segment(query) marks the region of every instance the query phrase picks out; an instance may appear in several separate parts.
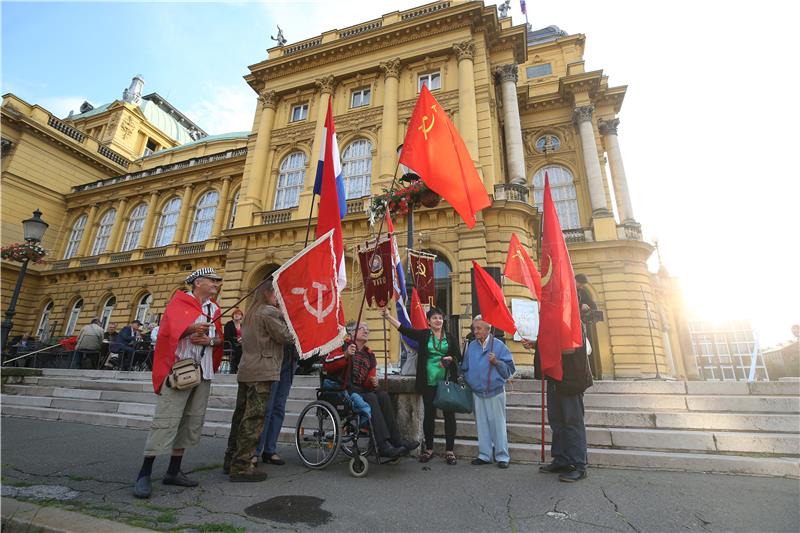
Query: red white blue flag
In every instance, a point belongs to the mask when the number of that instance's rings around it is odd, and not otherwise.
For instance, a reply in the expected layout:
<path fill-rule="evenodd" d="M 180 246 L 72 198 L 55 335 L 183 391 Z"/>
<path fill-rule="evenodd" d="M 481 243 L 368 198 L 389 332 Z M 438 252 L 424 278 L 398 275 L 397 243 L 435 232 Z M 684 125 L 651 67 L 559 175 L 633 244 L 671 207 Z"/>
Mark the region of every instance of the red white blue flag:
<path fill-rule="evenodd" d="M 391 260 L 394 271 L 393 282 L 393 292 L 396 303 L 396 307 L 398 320 L 401 324 L 407 327 L 412 327 L 411 321 L 406 308 L 405 302 L 407 293 L 404 276 L 404 271 L 394 233 L 394 227 L 389 213 L 387 209 L 386 218 L 388 232 L 391 242 Z M 402 340 L 414 350 L 418 348 L 417 342 L 402 335 Z"/>
<path fill-rule="evenodd" d="M 525 0 L 520 0 L 520 5 L 521 11 L 523 15 L 527 15 L 526 8 L 526 4 Z"/>

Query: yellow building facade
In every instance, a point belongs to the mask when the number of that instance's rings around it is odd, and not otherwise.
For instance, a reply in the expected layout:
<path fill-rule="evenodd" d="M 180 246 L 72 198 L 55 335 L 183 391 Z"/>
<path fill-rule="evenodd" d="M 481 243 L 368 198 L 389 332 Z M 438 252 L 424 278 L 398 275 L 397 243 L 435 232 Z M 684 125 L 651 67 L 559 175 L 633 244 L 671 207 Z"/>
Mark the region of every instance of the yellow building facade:
<path fill-rule="evenodd" d="M 363 292 L 355 262 L 355 247 L 375 232 L 364 212 L 371 197 L 389 188 L 397 173 L 397 152 L 423 82 L 429 88 L 459 129 L 493 202 L 470 231 L 446 203 L 413 211 L 413 247 L 437 253 L 437 304 L 464 327 L 472 310 L 471 261 L 502 269 L 512 233 L 516 233 L 535 259 L 543 176 L 548 173 L 575 271 L 588 275 L 590 291 L 604 317 L 593 330 L 596 374 L 608 380 L 651 376 L 657 363 L 661 375 L 688 376 L 677 325 L 681 318 L 664 283 L 646 269 L 653 248 L 642 239 L 630 199 L 617 130 L 626 87 L 612 87 L 603 72 L 584 70 L 584 35 L 568 35 L 554 26 L 533 32 L 498 15 L 497 8 L 477 2 L 435 2 L 269 50 L 267 59 L 252 66 L 246 79 L 258 101 L 251 131 L 210 137 L 155 93 L 142 97 L 141 77 L 136 76 L 121 100 L 60 119 L 14 95 L 4 95 L 2 107 L 2 243 L 21 241 L 21 221 L 37 206 L 50 226 L 43 244 L 51 253 L 46 265 L 33 265 L 25 279 L 12 334 L 63 335 L 72 333 L 95 317 L 124 324 L 134 318 L 155 321 L 189 270 L 209 265 L 225 273 L 221 306 L 231 305 L 304 246 L 309 213 L 316 216 L 313 186 L 325 112 L 331 100 L 345 177 L 348 213 L 343 222 L 348 278 L 344 299 L 346 317 L 356 319 Z M 6 309 L 19 265 L 2 262 L 2 306 Z M 377 353 L 383 354 L 382 323 L 376 310 L 365 309 Z M 508 281 L 503 288 L 508 299 L 529 297 L 523 287 Z M 517 342 L 509 342 L 520 365 L 531 364 L 531 357 Z M 397 361 L 399 341 L 394 331 L 387 332 L 390 360 Z M 400 217 L 395 223 L 397 234 L 405 236 L 408 221 Z M 404 257 L 407 239 L 398 240 Z"/>

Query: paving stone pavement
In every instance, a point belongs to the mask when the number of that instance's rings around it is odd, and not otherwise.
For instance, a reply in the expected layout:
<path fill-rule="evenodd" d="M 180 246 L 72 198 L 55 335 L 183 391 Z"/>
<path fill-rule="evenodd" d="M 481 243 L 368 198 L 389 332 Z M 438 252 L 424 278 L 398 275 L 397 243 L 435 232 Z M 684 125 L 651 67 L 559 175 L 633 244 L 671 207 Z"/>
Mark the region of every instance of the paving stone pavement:
<path fill-rule="evenodd" d="M 132 497 L 132 484 L 139 469 L 146 431 L 95 426 L 63 422 L 2 417 L 2 471 L 3 495 L 39 503 L 151 529 L 198 531 L 512 531 L 797 531 L 800 524 L 800 480 L 758 477 L 592 468 L 587 479 L 577 484 L 559 483 L 555 476 L 538 473 L 536 465 L 512 464 L 508 470 L 469 464 L 469 458 L 461 458 L 457 466 L 447 466 L 440 457 L 425 465 L 407 458 L 394 465 L 372 465 L 365 479 L 350 478 L 343 460 L 318 471 L 306 469 L 289 445 L 279 449 L 287 462 L 286 466 L 261 465 L 270 478 L 262 483 L 230 483 L 220 470 L 226 440 L 208 437 L 188 452 L 182 468 L 202 484 L 194 490 L 160 484 L 168 459 L 160 457 L 155 463 L 153 498 L 143 502 Z"/>

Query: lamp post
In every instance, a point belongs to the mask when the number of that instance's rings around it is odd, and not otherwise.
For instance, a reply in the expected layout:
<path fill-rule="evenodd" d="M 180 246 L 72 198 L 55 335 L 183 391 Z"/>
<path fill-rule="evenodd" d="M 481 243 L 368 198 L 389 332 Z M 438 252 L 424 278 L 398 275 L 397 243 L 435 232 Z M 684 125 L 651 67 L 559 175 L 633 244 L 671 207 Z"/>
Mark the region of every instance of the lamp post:
<path fill-rule="evenodd" d="M 5 318 L 2 322 L 2 336 L 0 344 L 3 353 L 6 351 L 6 345 L 9 334 L 13 326 L 13 318 L 21 286 L 25 276 L 30 258 L 26 257 L 23 261 L 18 276 L 13 294 L 8 308 L 5 314 Z M 24 240 L 30 244 L 35 244 L 41 241 L 45 232 L 49 225 L 41 219 L 41 213 L 38 209 L 33 212 L 33 217 L 22 221 L 24 236 Z"/>

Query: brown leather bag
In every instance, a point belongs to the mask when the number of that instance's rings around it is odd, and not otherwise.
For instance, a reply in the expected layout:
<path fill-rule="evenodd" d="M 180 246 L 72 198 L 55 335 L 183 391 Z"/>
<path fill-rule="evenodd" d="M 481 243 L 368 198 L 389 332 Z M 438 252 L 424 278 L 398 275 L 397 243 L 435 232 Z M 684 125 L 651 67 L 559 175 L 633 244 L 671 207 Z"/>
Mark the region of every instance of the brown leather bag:
<path fill-rule="evenodd" d="M 186 390 L 191 389 L 198 385 L 202 378 L 202 374 L 200 366 L 194 359 L 183 359 L 175 363 L 167 379 L 168 386 L 176 390 Z"/>

